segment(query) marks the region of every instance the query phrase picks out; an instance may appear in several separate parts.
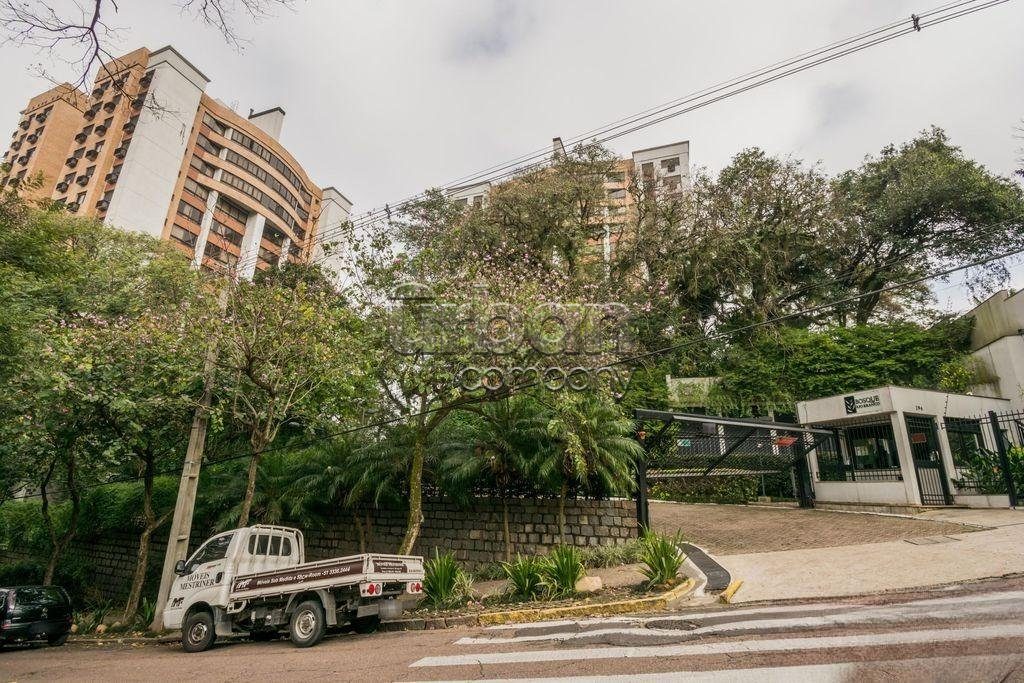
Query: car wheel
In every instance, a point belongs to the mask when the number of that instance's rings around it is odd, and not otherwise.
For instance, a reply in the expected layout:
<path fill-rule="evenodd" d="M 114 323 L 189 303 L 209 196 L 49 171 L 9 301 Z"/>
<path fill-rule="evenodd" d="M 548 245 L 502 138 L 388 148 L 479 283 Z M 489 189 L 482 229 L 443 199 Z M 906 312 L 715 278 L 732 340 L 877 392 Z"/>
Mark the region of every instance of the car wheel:
<path fill-rule="evenodd" d="M 182 631 L 182 647 L 187 652 L 199 652 L 209 649 L 213 644 L 216 638 L 214 621 L 211 613 L 205 610 L 192 613 L 185 621 Z"/>
<path fill-rule="evenodd" d="M 325 631 L 325 621 L 324 610 L 318 600 L 306 600 L 299 604 L 291 616 L 289 627 L 289 635 L 292 642 L 298 647 L 309 647 L 315 645 L 323 638 Z"/>
<path fill-rule="evenodd" d="M 66 633 L 61 635 L 48 638 L 48 645 L 52 647 L 62 646 L 68 641 L 69 634 Z"/>
<path fill-rule="evenodd" d="M 373 615 L 364 617 L 358 618 L 352 620 L 352 626 L 356 633 L 365 634 L 372 633 L 378 630 L 380 625 L 380 619 L 379 615 Z"/>

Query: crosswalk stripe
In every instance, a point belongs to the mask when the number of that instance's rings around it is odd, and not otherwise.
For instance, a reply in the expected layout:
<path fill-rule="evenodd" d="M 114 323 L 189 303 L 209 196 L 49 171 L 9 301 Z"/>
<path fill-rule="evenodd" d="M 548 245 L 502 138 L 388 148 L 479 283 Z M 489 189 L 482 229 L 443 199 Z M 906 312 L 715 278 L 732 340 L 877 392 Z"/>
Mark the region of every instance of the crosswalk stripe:
<path fill-rule="evenodd" d="M 1004 614 L 1024 611 L 1024 603 L 1014 604 L 1009 608 L 1004 601 L 994 601 L 992 605 L 987 602 L 968 602 L 939 609 L 942 605 L 920 605 L 912 603 L 873 607 L 839 614 L 773 619 L 759 619 L 720 623 L 689 629 L 667 629 L 636 627 L 607 628 L 584 631 L 564 631 L 533 635 L 518 635 L 510 637 L 463 637 L 454 642 L 458 645 L 491 645 L 533 642 L 578 640 L 610 635 L 621 635 L 651 638 L 679 637 L 686 638 L 743 631 L 760 631 L 773 629 L 826 627 L 879 623 L 890 624 L 925 618 L 938 620 L 955 619 L 994 613 Z"/>
<path fill-rule="evenodd" d="M 529 678 L 530 683 L 558 683 L 566 680 L 575 683 L 656 683 L 682 681 L 689 683 L 721 683 L 726 682 L 749 683 L 791 683 L 795 681 L 813 681 L 826 683 L 850 681 L 865 670 L 887 670 L 913 663 L 922 664 L 928 663 L 940 668 L 945 664 L 957 667 L 961 670 L 988 665 L 1014 666 L 1019 664 L 1020 657 L 996 655 L 974 655 L 964 657 L 918 658 L 907 660 L 852 662 L 704 671 L 678 671 L 644 674 L 595 675 L 549 678 Z M 497 683 L 511 679 L 477 679 L 475 683 Z M 438 681 L 434 683 L 457 683 L 454 681 Z"/>
<path fill-rule="evenodd" d="M 892 633 L 862 634 L 843 636 L 787 638 L 676 645 L 661 645 L 618 647 L 604 647 L 437 656 L 426 657 L 412 663 L 410 667 L 439 667 L 496 664 L 506 664 L 594 659 L 643 658 L 785 651 L 798 651 L 822 649 L 843 649 L 872 646 L 906 645 L 1024 637 L 1024 624 L 1001 624 L 989 626 L 957 629 L 937 629 Z"/>

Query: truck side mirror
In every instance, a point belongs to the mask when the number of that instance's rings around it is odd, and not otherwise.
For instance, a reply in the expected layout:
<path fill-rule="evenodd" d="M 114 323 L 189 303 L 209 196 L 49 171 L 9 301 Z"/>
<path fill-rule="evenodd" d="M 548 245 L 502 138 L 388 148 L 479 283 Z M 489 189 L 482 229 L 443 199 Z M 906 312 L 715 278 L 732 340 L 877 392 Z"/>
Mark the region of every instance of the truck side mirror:
<path fill-rule="evenodd" d="M 184 575 L 188 573 L 186 570 L 186 565 L 185 560 L 178 560 L 175 565 L 174 572 L 178 575 Z"/>

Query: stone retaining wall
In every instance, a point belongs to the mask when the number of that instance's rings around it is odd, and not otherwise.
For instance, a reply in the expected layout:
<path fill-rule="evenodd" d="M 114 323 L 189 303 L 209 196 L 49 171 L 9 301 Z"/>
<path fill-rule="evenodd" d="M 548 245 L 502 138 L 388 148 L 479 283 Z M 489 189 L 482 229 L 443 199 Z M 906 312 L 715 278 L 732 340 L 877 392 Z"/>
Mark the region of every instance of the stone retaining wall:
<path fill-rule="evenodd" d="M 414 553 L 426 556 L 451 550 L 463 566 L 472 571 L 505 558 L 501 500 L 479 499 L 468 510 L 443 501 L 424 501 L 424 519 Z M 352 513 L 345 510 L 327 521 L 323 528 L 306 530 L 305 540 L 307 561 L 360 552 L 360 524 L 367 552 L 395 552 L 404 537 L 407 515 L 407 510 L 385 509 Z M 127 595 L 137 554 L 137 533 L 117 532 L 99 539 L 74 541 L 68 556 L 88 567 L 88 581 L 94 593 L 89 599 L 123 600 Z M 638 534 L 635 502 L 631 500 L 566 501 L 566 543 L 581 546 L 618 545 L 635 538 Z M 512 499 L 508 503 L 512 553 L 544 554 L 559 543 L 558 502 L 554 500 Z M 166 547 L 167 530 L 163 527 L 154 535 L 149 552 L 148 585 L 156 586 Z M 193 551 L 206 536 L 200 532 L 193 531 Z"/>

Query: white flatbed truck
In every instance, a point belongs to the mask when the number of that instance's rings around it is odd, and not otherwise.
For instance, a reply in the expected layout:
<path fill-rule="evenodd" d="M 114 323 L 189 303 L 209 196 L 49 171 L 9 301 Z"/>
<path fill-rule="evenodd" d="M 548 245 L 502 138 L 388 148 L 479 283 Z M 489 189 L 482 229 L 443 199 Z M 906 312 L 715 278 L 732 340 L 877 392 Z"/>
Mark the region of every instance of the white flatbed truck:
<path fill-rule="evenodd" d="M 373 630 L 382 618 L 395 618 L 403 610 L 399 599 L 403 594 L 420 595 L 424 578 L 423 557 L 369 553 L 305 563 L 303 534 L 297 529 L 279 526 L 257 525 L 225 532 L 209 538 L 187 561 L 179 561 L 163 617 L 165 629 L 181 629 L 183 650 L 194 653 L 210 648 L 217 637 L 247 632 L 255 639 L 273 639 L 286 629 L 294 645 L 305 648 L 319 643 L 328 627 L 349 624 L 360 633 Z"/>

